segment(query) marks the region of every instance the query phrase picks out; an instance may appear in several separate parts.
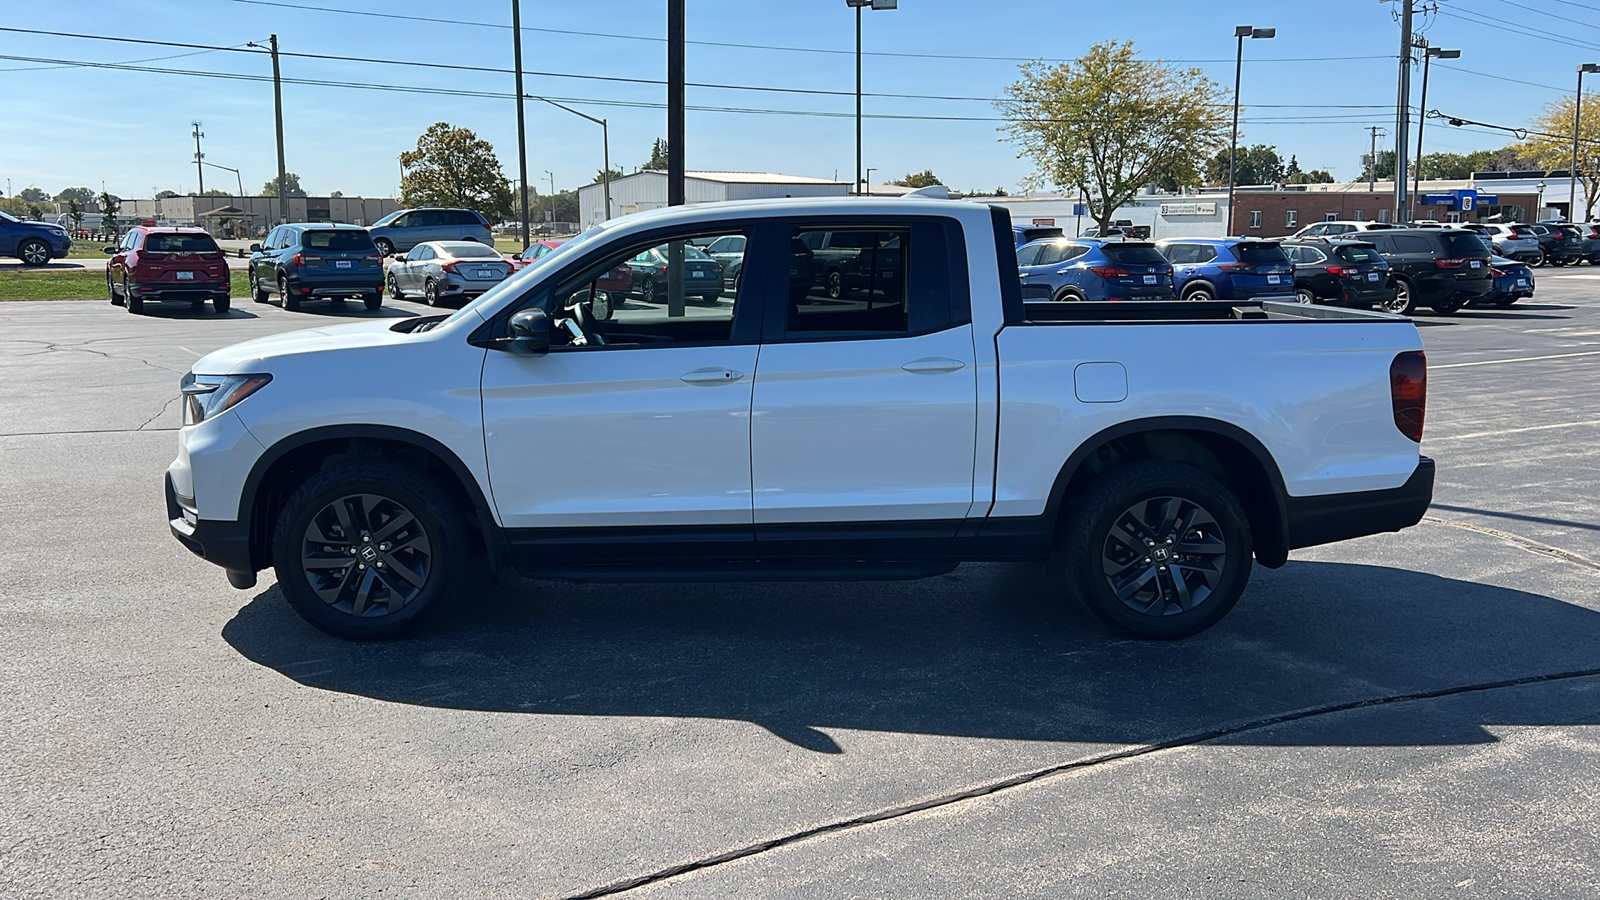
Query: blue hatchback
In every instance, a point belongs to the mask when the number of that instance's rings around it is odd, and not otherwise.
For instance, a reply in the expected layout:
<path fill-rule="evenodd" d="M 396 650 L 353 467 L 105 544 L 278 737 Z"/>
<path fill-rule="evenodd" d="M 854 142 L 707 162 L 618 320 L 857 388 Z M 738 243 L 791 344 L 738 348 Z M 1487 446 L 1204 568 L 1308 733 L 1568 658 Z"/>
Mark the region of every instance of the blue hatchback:
<path fill-rule="evenodd" d="M 1278 242 L 1243 238 L 1183 238 L 1160 241 L 1155 245 L 1174 267 L 1176 291 L 1182 300 L 1256 300 L 1269 299 L 1294 301 L 1295 293 L 1293 264 Z"/>
<path fill-rule="evenodd" d="M 1030 242 L 1017 250 L 1023 298 L 1027 300 L 1078 301 L 1174 300 L 1173 268 L 1153 243 L 1132 241 L 1107 241 L 1055 238 Z"/>
<path fill-rule="evenodd" d="M 71 246 L 71 241 L 66 229 L 58 225 L 20 220 L 0 211 L 0 256 L 16 257 L 28 266 L 44 266 L 53 258 L 65 257 Z"/>

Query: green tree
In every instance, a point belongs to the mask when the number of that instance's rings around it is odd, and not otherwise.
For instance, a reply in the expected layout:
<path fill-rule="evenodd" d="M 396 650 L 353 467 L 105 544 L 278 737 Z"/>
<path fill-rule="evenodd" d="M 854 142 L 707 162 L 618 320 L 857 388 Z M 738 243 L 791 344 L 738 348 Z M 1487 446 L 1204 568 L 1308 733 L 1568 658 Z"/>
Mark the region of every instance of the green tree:
<path fill-rule="evenodd" d="M 943 184 L 930 168 L 920 173 L 911 173 L 898 180 L 890 182 L 896 185 L 916 189 Z"/>
<path fill-rule="evenodd" d="M 658 138 L 653 142 L 650 158 L 642 167 L 646 171 L 665 171 L 669 168 L 668 155 L 669 151 L 667 142 L 663 139 Z"/>
<path fill-rule="evenodd" d="M 181 196 L 178 192 L 171 190 L 160 190 L 155 193 L 154 199 L 158 200 L 174 198 Z"/>
<path fill-rule="evenodd" d="M 1073 62 L 1050 65 L 1037 61 L 1021 65 L 1021 78 L 1006 88 L 1006 98 L 996 103 L 1009 124 L 1003 128 L 1050 181 L 1087 197 L 1090 216 L 1103 228 L 1109 228 L 1114 211 L 1165 175 L 1182 184 L 1198 183 L 1205 162 L 1226 140 L 1229 122 L 1223 112 L 1226 94 L 1197 68 L 1181 68 L 1136 58 L 1132 42 L 1110 41 L 1095 45 Z"/>
<path fill-rule="evenodd" d="M 231 192 L 218 189 L 212 189 L 204 192 L 202 196 L 213 197 L 223 197 L 232 196 Z"/>
<path fill-rule="evenodd" d="M 1239 146 L 1235 155 L 1235 184 L 1246 185 L 1257 185 L 1282 183 L 1287 175 L 1286 167 L 1274 145 L 1257 144 L 1250 146 Z M 1206 162 L 1206 183 L 1214 185 L 1227 185 L 1229 173 L 1229 151 L 1224 147 Z"/>
<path fill-rule="evenodd" d="M 301 187 L 299 176 L 295 173 L 285 171 L 284 176 L 284 182 L 285 188 L 282 194 L 287 197 L 307 197 L 305 190 Z M 279 196 L 278 179 L 274 178 L 264 183 L 262 190 L 262 196 L 269 197 L 275 197 Z"/>
<path fill-rule="evenodd" d="M 74 231 L 81 230 L 84 213 L 82 204 L 76 196 L 72 196 L 67 198 L 66 202 L 68 207 L 68 215 L 73 224 Z"/>
<path fill-rule="evenodd" d="M 49 200 L 50 198 L 46 192 L 35 186 L 32 186 L 21 189 L 15 196 L 26 202 L 33 203 L 41 203 Z"/>
<path fill-rule="evenodd" d="M 103 191 L 98 197 L 101 210 L 101 226 L 103 231 L 114 234 L 118 231 L 117 222 L 117 215 L 120 203 L 119 199 L 108 192 Z"/>
<path fill-rule="evenodd" d="M 45 213 L 45 207 L 39 202 L 26 202 L 26 210 L 28 218 L 36 221 L 42 220 Z"/>
<path fill-rule="evenodd" d="M 513 190 L 490 143 L 478 137 L 470 129 L 453 127 L 443 121 L 431 126 L 419 137 L 416 148 L 399 154 L 404 172 L 401 183 L 401 202 L 408 206 L 440 205 L 473 208 L 492 222 L 504 221 L 513 215 Z"/>
<path fill-rule="evenodd" d="M 63 190 L 56 195 L 55 200 L 59 202 L 68 203 L 76 199 L 80 205 L 89 203 L 95 196 L 94 192 L 89 187 L 70 187 Z"/>
<path fill-rule="evenodd" d="M 1546 104 L 1542 113 L 1531 123 L 1530 130 L 1565 136 L 1561 137 L 1532 137 L 1521 148 L 1536 166 L 1545 170 L 1568 169 L 1573 165 L 1573 126 L 1575 99 L 1571 96 Z M 1584 98 L 1581 127 L 1577 135 L 1577 181 L 1582 184 L 1585 197 L 1585 207 L 1581 220 L 1573 210 L 1567 218 L 1574 221 L 1588 221 L 1593 218 L 1597 195 L 1600 191 L 1600 124 L 1593 118 L 1600 115 L 1600 96 L 1589 95 Z M 1565 185 L 1550 192 L 1546 195 L 1560 201 L 1565 195 Z"/>
<path fill-rule="evenodd" d="M 609 174 L 609 179 L 614 181 L 620 178 L 624 177 L 624 173 L 616 169 L 606 170 L 602 169 L 597 171 L 592 183 L 601 183 L 606 180 L 606 176 Z"/>
<path fill-rule="evenodd" d="M 1286 178 L 1284 184 L 1307 184 L 1334 183 L 1336 179 L 1331 173 L 1326 170 L 1315 169 L 1315 170 L 1298 172 Z"/>
<path fill-rule="evenodd" d="M 1362 166 L 1362 172 L 1359 180 L 1365 181 L 1376 180 L 1389 180 L 1393 178 L 1395 169 L 1395 158 L 1393 150 L 1379 150 L 1377 156 L 1375 171 L 1374 164 L 1371 154 L 1363 154 L 1361 158 Z"/>

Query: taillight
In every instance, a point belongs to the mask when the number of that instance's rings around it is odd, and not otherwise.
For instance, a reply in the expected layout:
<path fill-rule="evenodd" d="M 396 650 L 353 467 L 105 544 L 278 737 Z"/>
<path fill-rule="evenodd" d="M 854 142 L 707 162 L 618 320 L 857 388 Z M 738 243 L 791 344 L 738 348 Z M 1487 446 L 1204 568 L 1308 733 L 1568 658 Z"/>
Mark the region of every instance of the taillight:
<path fill-rule="evenodd" d="M 1121 268 L 1105 266 L 1089 266 L 1089 270 L 1098 276 L 1103 278 L 1126 277 L 1132 275 L 1131 271 Z"/>
<path fill-rule="evenodd" d="M 291 259 L 291 264 L 298 267 L 299 266 L 304 266 L 302 254 L 296 252 Z"/>
<path fill-rule="evenodd" d="M 451 261 L 443 264 L 442 269 L 453 274 L 459 274 L 456 261 Z"/>
<path fill-rule="evenodd" d="M 1328 274 L 1337 277 L 1351 277 L 1359 274 L 1358 270 L 1353 267 L 1331 265 L 1327 267 Z"/>
<path fill-rule="evenodd" d="M 1422 439 L 1426 398 L 1426 360 L 1424 351 L 1409 351 L 1397 355 L 1391 364 L 1390 371 L 1391 397 L 1395 424 L 1402 434 L 1419 443 Z"/>
<path fill-rule="evenodd" d="M 1507 274 L 1505 271 L 1499 268 L 1491 267 L 1491 274 L 1497 277 L 1503 277 Z"/>
<path fill-rule="evenodd" d="M 1233 272 L 1250 273 L 1255 271 L 1255 266 L 1251 264 L 1241 263 L 1236 262 L 1234 263 L 1227 263 L 1221 264 L 1217 267 L 1224 271 Z"/>
<path fill-rule="evenodd" d="M 664 265 L 658 267 L 657 272 L 663 275 L 667 274 L 668 270 L 668 267 Z"/>
<path fill-rule="evenodd" d="M 1464 266 L 1468 261 L 1464 258 L 1441 258 L 1436 260 L 1436 262 L 1439 268 L 1459 268 Z"/>

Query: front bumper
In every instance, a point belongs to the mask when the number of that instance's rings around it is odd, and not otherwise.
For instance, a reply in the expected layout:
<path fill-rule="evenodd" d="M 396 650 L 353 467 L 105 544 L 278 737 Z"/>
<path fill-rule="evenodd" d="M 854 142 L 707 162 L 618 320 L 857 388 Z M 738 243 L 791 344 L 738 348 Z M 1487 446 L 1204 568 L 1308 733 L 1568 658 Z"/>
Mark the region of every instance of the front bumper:
<path fill-rule="evenodd" d="M 180 497 L 176 492 L 172 477 L 169 472 L 165 477 L 165 492 L 170 531 L 176 539 L 197 556 L 231 571 L 254 573 L 257 568 L 251 559 L 249 527 L 247 522 L 206 520 L 199 519 L 193 499 Z"/>
<path fill-rule="evenodd" d="M 1434 460 L 1421 456 L 1417 467 L 1403 486 L 1393 489 L 1346 493 L 1321 496 L 1285 498 L 1290 550 L 1369 535 L 1397 531 L 1418 524 L 1431 503 L 1435 472 Z"/>

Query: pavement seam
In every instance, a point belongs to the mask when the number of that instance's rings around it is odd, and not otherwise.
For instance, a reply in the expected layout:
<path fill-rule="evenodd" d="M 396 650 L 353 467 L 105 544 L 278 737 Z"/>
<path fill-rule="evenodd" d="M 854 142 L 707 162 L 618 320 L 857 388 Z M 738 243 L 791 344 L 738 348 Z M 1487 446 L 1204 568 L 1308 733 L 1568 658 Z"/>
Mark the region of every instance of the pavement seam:
<path fill-rule="evenodd" d="M 953 793 L 812 827 L 623 880 L 575 894 L 563 895 L 559 900 L 588 900 L 615 895 L 813 839 L 878 824 L 996 794 L 1054 776 L 1195 745 L 1299 721 L 1356 710 L 1552 682 L 1600 676 L 1600 667 L 1407 693 L 1304 708 L 1158 742 L 1114 751 L 1011 776 Z"/>
<path fill-rule="evenodd" d="M 1529 551 L 1552 558 L 1582 566 L 1600 572 L 1600 563 L 1569 551 L 1511 533 L 1470 523 L 1445 519 L 1430 515 L 1424 515 L 1422 520 L 1435 524 L 1464 529 L 1496 538 Z"/>

